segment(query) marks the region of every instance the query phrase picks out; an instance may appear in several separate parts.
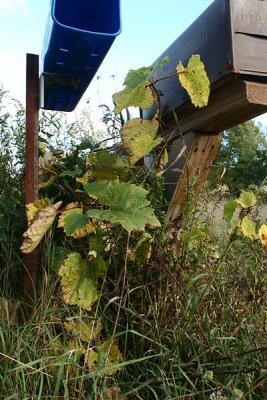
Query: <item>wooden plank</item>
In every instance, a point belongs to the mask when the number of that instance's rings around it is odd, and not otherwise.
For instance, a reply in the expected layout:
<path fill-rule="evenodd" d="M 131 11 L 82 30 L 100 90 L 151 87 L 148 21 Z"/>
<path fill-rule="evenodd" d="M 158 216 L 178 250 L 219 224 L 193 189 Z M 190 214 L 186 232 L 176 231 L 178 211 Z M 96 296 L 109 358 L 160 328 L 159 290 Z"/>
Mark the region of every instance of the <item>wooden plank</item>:
<path fill-rule="evenodd" d="M 248 82 L 243 80 L 238 76 L 234 76 L 216 84 L 212 88 L 208 107 L 201 109 L 195 109 L 190 102 L 177 109 L 176 113 L 179 119 L 180 126 L 180 130 L 185 134 L 191 131 L 209 133 L 218 133 L 267 112 L 267 83 Z M 168 127 L 176 129 L 177 125 L 171 113 L 164 120 Z"/>
<path fill-rule="evenodd" d="M 25 203 L 28 204 L 38 199 L 39 162 L 38 140 L 39 128 L 39 58 L 37 55 L 27 54 L 26 67 L 26 121 L 25 166 Z M 25 312 L 28 316 L 30 312 L 30 307 L 35 298 L 35 288 L 37 279 L 37 275 L 39 267 L 38 251 L 36 249 L 33 253 L 24 255 L 25 271 L 23 281 L 23 298 L 25 305 Z"/>
<path fill-rule="evenodd" d="M 254 104 L 261 104 L 267 106 L 267 84 L 258 83 L 252 82 L 245 82 L 246 84 L 248 102 Z"/>
<path fill-rule="evenodd" d="M 199 191 L 205 182 L 210 168 L 220 147 L 222 135 L 218 134 L 201 134 L 193 133 L 191 136 L 193 140 L 183 167 L 182 172 L 177 172 L 177 180 L 178 182 L 169 206 L 168 213 L 168 219 L 171 221 L 175 220 L 181 213 L 184 204 L 188 198 L 188 191 L 194 194 L 190 195 L 190 200 L 196 200 Z"/>

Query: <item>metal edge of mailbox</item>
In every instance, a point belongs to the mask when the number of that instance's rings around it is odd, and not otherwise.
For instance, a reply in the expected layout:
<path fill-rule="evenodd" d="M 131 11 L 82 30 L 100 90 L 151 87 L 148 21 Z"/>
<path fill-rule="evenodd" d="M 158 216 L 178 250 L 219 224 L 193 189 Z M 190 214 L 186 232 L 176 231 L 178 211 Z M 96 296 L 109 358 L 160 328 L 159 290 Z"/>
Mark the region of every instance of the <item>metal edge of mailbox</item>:
<path fill-rule="evenodd" d="M 105 36 L 112 37 L 116 38 L 121 32 L 122 28 L 121 27 L 121 15 L 120 8 L 121 10 L 120 4 L 121 6 L 121 0 L 116 0 L 118 1 L 119 9 L 119 24 L 120 28 L 117 32 L 113 34 L 100 32 L 96 32 L 82 29 L 77 28 L 68 26 L 68 25 L 63 24 L 58 21 L 55 15 L 55 4 L 56 0 L 52 0 L 51 16 L 54 22 L 59 26 L 65 29 L 70 29 L 68 30 L 80 32 L 87 34 L 99 36 Z"/>

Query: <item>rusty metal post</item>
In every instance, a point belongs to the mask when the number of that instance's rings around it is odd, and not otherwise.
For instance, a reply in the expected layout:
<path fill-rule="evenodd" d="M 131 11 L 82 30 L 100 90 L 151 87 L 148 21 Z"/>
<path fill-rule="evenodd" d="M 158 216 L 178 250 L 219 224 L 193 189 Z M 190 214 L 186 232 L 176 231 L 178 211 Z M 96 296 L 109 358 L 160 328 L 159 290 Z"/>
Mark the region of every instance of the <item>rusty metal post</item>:
<path fill-rule="evenodd" d="M 39 55 L 27 54 L 26 65 L 26 117 L 25 168 L 25 205 L 38 199 L 38 190 L 39 160 L 38 140 L 39 132 Z M 25 269 L 23 281 L 23 298 L 26 308 L 27 313 L 29 313 L 29 309 L 35 298 L 35 288 L 39 266 L 38 253 L 36 249 L 33 253 L 25 255 L 24 259 L 25 265 Z"/>

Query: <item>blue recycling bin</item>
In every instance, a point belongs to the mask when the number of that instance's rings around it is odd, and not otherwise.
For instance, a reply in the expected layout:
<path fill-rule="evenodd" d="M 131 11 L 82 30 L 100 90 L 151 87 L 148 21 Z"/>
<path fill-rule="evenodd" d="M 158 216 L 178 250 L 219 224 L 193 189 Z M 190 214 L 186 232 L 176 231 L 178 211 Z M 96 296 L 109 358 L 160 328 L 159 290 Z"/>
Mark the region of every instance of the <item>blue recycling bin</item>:
<path fill-rule="evenodd" d="M 45 109 L 60 111 L 71 111 L 75 108 L 86 89 L 96 73 L 116 37 L 121 32 L 120 11 L 120 0 L 52 0 L 51 5 L 51 12 L 49 13 L 43 48 L 42 61 L 41 88 L 41 107 Z"/>

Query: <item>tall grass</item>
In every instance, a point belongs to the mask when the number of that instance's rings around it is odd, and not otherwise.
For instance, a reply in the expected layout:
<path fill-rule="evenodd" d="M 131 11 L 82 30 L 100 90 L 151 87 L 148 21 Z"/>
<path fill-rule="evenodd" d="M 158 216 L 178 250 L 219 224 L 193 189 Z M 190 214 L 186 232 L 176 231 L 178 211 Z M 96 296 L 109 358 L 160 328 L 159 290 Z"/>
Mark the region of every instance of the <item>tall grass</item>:
<path fill-rule="evenodd" d="M 266 398 L 267 381 L 266 298 L 266 258 L 259 244 L 240 238 L 232 242 L 225 236 L 221 241 L 216 229 L 214 235 L 182 243 L 178 240 L 176 231 L 170 226 L 155 236 L 152 257 L 148 263 L 138 268 L 129 262 L 124 269 L 111 260 L 108 274 L 103 284 L 101 297 L 96 308 L 89 314 L 73 307 L 68 307 L 62 303 L 56 276 L 52 271 L 45 273 L 38 303 L 30 320 L 19 324 L 7 318 L 0 325 L 0 365 L 1 395 L 3 399 L 96 399 L 111 400 L 115 399 L 170 400 L 179 399 L 236 400 L 240 399 L 261 400 Z M 119 372 L 111 376 L 107 375 L 103 366 L 91 370 L 86 364 L 84 356 L 80 357 L 69 347 L 70 333 L 65 329 L 64 322 L 67 317 L 90 321 L 101 318 L 103 324 L 102 337 L 108 337 L 112 331 L 123 355 Z M 216 223 L 216 213 L 212 213 L 204 198 L 184 225 L 184 230 L 206 229 Z M 81 346 L 89 351 L 94 343 L 86 343 L 76 337 Z M 125 244 L 121 237 L 114 252 L 121 251 Z"/>

